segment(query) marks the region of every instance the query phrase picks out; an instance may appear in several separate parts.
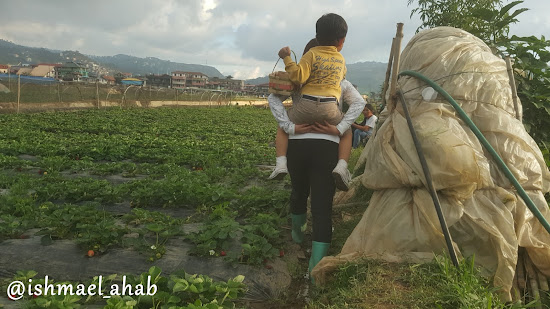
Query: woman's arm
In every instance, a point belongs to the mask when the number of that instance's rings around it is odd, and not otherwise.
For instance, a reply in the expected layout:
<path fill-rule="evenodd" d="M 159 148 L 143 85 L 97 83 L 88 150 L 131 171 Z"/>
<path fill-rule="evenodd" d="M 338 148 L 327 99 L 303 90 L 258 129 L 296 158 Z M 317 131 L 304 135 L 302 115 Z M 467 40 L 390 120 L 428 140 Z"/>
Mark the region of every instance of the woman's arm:
<path fill-rule="evenodd" d="M 349 104 L 349 107 L 343 118 L 341 122 L 336 126 L 341 135 L 343 135 L 345 131 L 349 129 L 351 125 L 359 116 L 364 108 L 366 102 L 352 84 L 348 81 L 344 79 L 341 83 L 342 94 L 341 98 L 342 102 Z"/>
<path fill-rule="evenodd" d="M 279 127 L 283 129 L 286 133 L 291 135 L 295 134 L 295 124 L 291 122 L 288 116 L 285 108 L 283 102 L 287 97 L 276 95 L 271 93 L 268 97 L 268 103 L 270 107 L 272 113 L 279 125 Z"/>

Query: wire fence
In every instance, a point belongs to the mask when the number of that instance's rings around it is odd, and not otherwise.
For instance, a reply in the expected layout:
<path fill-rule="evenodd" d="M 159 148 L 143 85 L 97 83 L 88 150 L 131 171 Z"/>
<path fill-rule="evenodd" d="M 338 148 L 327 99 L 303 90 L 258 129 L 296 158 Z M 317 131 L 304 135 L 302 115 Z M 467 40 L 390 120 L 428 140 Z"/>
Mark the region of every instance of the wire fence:
<path fill-rule="evenodd" d="M 43 78 L 32 78 L 25 76 L 9 76 L 0 75 L 0 104 L 7 103 L 11 106 L 16 105 L 18 112 L 22 105 L 28 109 L 30 104 L 43 103 L 87 103 L 97 107 L 134 105 L 138 103 L 142 106 L 148 106 L 153 102 L 201 102 L 219 105 L 229 105 L 239 100 L 243 101 L 257 99 L 252 95 L 247 96 L 242 93 L 229 90 L 199 89 L 182 89 L 148 86 L 124 85 L 109 85 L 97 83 L 69 82 Z"/>

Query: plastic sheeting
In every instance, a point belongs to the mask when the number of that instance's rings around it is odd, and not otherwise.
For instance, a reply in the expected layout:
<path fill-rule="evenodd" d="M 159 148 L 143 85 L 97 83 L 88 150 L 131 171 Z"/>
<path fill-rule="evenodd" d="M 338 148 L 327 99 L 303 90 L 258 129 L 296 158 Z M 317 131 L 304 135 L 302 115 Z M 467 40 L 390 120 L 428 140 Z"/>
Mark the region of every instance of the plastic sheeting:
<path fill-rule="evenodd" d="M 399 87 L 404 93 L 414 126 L 424 152 L 458 256 L 465 257 L 475 255 L 475 262 L 488 275 L 493 275 L 494 286 L 501 287 L 503 299 L 511 300 L 510 294 L 518 257 L 518 247 L 525 247 L 533 263 L 545 276 L 550 276 L 550 235 L 538 221 L 470 129 L 459 117 L 452 106 L 440 95 L 423 98 L 422 93 L 428 86 L 419 80 L 409 76 L 398 79 Z M 359 160 L 365 162 L 365 170 L 359 181 L 366 187 L 375 190 L 367 209 L 338 256 L 324 258 L 311 273 L 319 283 L 324 282 L 328 273 L 344 262 L 363 256 L 379 257 L 389 260 L 431 261 L 434 253 L 447 253 L 446 244 L 401 105 L 397 104 L 384 109 L 375 137 L 370 139 Z M 550 211 L 543 194 L 550 191 L 550 174 L 538 146 L 528 134 L 516 115 L 505 61 L 492 53 L 490 48 L 476 37 L 459 29 L 446 26 L 423 31 L 414 36 L 402 52 L 400 71 L 413 70 L 421 73 L 442 86 L 460 105 L 495 149 L 545 217 L 550 221 Z"/>

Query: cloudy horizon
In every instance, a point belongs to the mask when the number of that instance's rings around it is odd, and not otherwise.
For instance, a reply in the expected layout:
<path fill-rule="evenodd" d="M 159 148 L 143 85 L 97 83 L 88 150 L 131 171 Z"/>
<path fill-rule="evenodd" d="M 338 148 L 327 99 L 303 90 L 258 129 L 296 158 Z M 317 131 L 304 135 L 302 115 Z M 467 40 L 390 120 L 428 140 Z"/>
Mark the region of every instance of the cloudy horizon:
<path fill-rule="evenodd" d="M 421 23 L 416 15 L 410 18 L 410 12 L 416 5 L 407 6 L 408 0 L 391 0 L 382 2 L 373 0 L 345 0 L 337 3 L 329 0 L 264 2 L 248 0 L 207 0 L 177 1 L 173 0 L 140 2 L 126 0 L 112 1 L 100 0 L 92 2 L 56 0 L 52 1 L 24 0 L 20 1 L 5 1 L 1 4 L 3 24 L 0 28 L 0 38 L 20 45 L 58 50 L 77 50 L 84 54 L 100 56 L 111 56 L 122 54 L 143 58 L 149 57 L 189 64 L 204 64 L 215 67 L 224 75 L 230 75 L 239 79 L 249 79 L 269 75 L 278 57 L 277 52 L 282 46 L 289 46 L 299 54 L 307 41 L 315 35 L 315 22 L 324 13 L 333 12 L 343 16 L 348 23 L 349 31 L 342 53 L 348 63 L 370 61 L 387 62 L 392 39 L 395 34 L 397 22 L 404 23 L 403 48 Z M 545 13 L 550 11 L 550 0 L 526 0 L 519 6 L 531 9 L 518 16 L 519 23 L 511 27 L 510 33 L 522 36 L 532 35 L 550 37 L 550 17 Z"/>

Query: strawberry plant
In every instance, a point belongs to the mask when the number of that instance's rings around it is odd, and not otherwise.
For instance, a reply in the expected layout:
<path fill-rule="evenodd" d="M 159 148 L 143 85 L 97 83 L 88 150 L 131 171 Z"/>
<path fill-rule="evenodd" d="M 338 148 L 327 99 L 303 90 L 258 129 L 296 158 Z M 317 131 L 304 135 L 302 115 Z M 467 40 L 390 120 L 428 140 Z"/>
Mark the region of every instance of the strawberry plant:
<path fill-rule="evenodd" d="M 238 238 L 242 232 L 242 228 L 239 223 L 235 220 L 236 212 L 227 211 L 227 205 L 218 205 L 209 217 L 209 219 L 201 228 L 198 232 L 191 233 L 186 237 L 193 242 L 196 246 L 193 251 L 195 254 L 205 256 L 213 255 L 212 252 L 219 252 L 222 250 L 227 250 L 230 245 L 230 242 Z"/>

